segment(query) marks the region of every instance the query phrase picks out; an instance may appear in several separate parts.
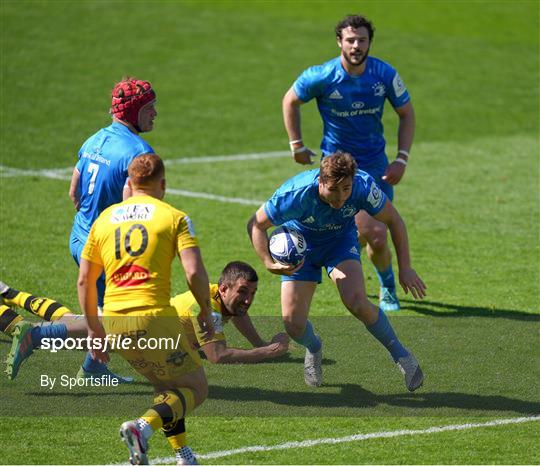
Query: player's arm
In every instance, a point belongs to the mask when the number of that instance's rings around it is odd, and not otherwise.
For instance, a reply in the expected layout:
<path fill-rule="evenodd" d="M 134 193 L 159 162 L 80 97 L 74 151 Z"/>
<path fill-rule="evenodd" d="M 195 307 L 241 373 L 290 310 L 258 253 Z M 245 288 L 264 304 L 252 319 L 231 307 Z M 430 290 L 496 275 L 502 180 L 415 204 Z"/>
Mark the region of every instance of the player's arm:
<path fill-rule="evenodd" d="M 80 192 L 79 188 L 80 174 L 79 170 L 75 167 L 72 174 L 69 191 L 69 196 L 75 207 L 78 211 L 80 207 Z"/>
<path fill-rule="evenodd" d="M 205 344 L 202 349 L 209 361 L 215 364 L 250 363 L 257 363 L 264 360 L 278 357 L 286 353 L 288 349 L 288 343 L 282 342 L 283 341 L 268 344 L 268 345 L 247 350 L 243 349 L 231 348 L 227 346 L 226 341 L 222 340 Z"/>
<path fill-rule="evenodd" d="M 199 306 L 200 311 L 197 317 L 201 329 L 206 331 L 205 339 L 210 339 L 214 333 L 212 321 L 209 287 L 210 287 L 207 273 L 204 266 L 201 253 L 199 247 L 191 247 L 181 250 L 179 254 L 182 265 L 184 269 L 188 286 Z"/>
<path fill-rule="evenodd" d="M 292 86 L 284 96 L 282 103 L 283 118 L 285 127 L 289 137 L 289 143 L 293 158 L 298 164 L 314 164 L 312 159 L 316 154 L 304 146 L 302 139 L 300 106 L 304 103 L 297 95 Z"/>
<path fill-rule="evenodd" d="M 104 349 L 104 343 L 106 335 L 98 316 L 98 296 L 96 283 L 98 279 L 103 271 L 103 266 L 82 258 L 80 262 L 80 269 L 77 283 L 78 297 L 80 306 L 84 313 L 86 320 L 88 331 L 88 338 L 92 345 L 90 351 L 93 358 L 106 363 L 110 359 Z"/>
<path fill-rule="evenodd" d="M 273 226 L 266 213 L 263 206 L 261 206 L 249 221 L 247 227 L 248 234 L 255 251 L 268 271 L 272 273 L 281 275 L 283 274 L 290 275 L 300 268 L 304 264 L 302 262 L 296 266 L 287 266 L 273 261 L 273 260 L 268 249 L 268 239 L 267 230 Z"/>
<path fill-rule="evenodd" d="M 260 347 L 268 345 L 260 336 L 255 327 L 249 315 L 245 314 L 240 316 L 235 316 L 231 319 L 233 323 L 239 332 L 255 347 Z"/>
<path fill-rule="evenodd" d="M 409 153 L 413 143 L 415 128 L 415 114 L 411 101 L 402 106 L 394 109 L 399 118 L 398 135 L 398 151 L 396 159 L 388 166 L 383 177 L 385 181 L 392 185 L 398 184 L 404 175 L 409 156 Z"/>
<path fill-rule="evenodd" d="M 386 224 L 390 232 L 395 249 L 399 268 L 399 281 L 406 294 L 410 290 L 414 298 L 423 298 L 425 295 L 426 286 L 411 266 L 408 238 L 406 227 L 402 218 L 389 200 L 388 199 L 380 212 L 373 216 L 374 218 Z"/>

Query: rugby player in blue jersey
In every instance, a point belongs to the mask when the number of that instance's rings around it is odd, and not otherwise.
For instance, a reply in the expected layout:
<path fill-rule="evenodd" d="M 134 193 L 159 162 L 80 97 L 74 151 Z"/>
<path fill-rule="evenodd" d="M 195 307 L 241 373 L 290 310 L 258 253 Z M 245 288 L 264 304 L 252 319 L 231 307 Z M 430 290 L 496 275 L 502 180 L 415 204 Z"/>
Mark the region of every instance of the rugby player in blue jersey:
<path fill-rule="evenodd" d="M 388 198 L 393 200 L 393 186 L 400 182 L 404 174 L 413 140 L 415 125 L 414 111 L 407 90 L 395 69 L 388 64 L 368 55 L 374 34 L 374 28 L 371 22 L 363 16 L 351 15 L 339 22 L 335 29 L 338 47 L 342 50 L 340 56 L 321 65 L 310 67 L 301 74 L 283 98 L 283 115 L 293 157 L 299 164 L 310 164 L 315 154 L 305 146 L 302 140 L 299 106 L 315 98 L 324 125 L 321 149 L 323 157 L 338 150 L 350 153 L 355 159 L 359 168 L 373 176 Z M 374 265 L 381 285 L 380 294 L 380 307 L 386 311 L 395 311 L 400 309 L 397 296 L 386 227 L 363 210 L 355 216 L 361 243 L 367 246 L 367 253 Z M 397 158 L 390 163 L 386 155 L 382 119 L 385 100 L 389 100 L 399 118 Z"/>
<path fill-rule="evenodd" d="M 365 290 L 362 268 L 360 260 L 358 237 L 354 217 L 362 209 L 388 227 L 395 248 L 399 270 L 399 281 L 404 291 L 420 299 L 425 296 L 425 285 L 411 266 L 407 234 L 405 224 L 387 196 L 376 183 L 373 177 L 357 168 L 356 162 L 350 154 L 338 152 L 322 159 L 320 169 L 303 172 L 285 182 L 248 222 L 248 230 L 254 249 L 267 269 L 273 273 L 282 275 L 281 299 L 282 315 L 286 331 L 293 340 L 306 347 L 304 366 L 304 381 L 311 386 L 320 386 L 322 382 L 322 340 L 316 334 L 308 318 L 311 302 L 317 285 L 322 279 L 321 267 L 325 268 L 328 275 L 336 285 L 342 301 L 351 314 L 361 321 L 375 338 L 385 346 L 404 375 L 407 389 L 413 392 L 423 384 L 423 373 L 414 355 L 401 344 L 384 312 L 368 301 Z M 307 245 L 304 261 L 298 266 L 287 266 L 273 262 L 268 249 L 268 228 L 283 225 L 301 232 L 305 238 Z"/>
<path fill-rule="evenodd" d="M 110 112 L 112 116 L 112 124 L 98 131 L 83 144 L 78 154 L 79 159 L 73 171 L 69 193 L 77 211 L 74 221 L 70 239 L 70 251 L 78 266 L 82 252 L 92 225 L 102 211 L 113 204 L 118 203 L 132 195 L 127 183 L 129 163 L 137 156 L 146 153 L 154 153 L 152 147 L 138 135 L 153 130 L 153 121 L 157 115 L 155 107 L 156 95 L 149 82 L 128 77 L 115 85 L 112 91 L 112 102 Z M 88 352 L 78 375 L 84 377 L 112 375 L 104 364 L 92 358 Z M 102 309 L 105 289 L 105 279 L 103 274 L 98 281 L 98 304 Z M 119 377 L 119 382 L 130 380 Z"/>

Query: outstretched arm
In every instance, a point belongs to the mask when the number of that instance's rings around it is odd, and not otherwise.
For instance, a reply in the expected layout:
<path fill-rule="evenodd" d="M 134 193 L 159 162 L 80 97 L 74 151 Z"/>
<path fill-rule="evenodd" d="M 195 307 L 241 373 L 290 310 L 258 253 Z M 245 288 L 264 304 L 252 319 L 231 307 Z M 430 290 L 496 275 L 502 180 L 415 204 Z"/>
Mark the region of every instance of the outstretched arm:
<path fill-rule="evenodd" d="M 245 314 L 240 316 L 235 316 L 231 319 L 233 323 L 240 333 L 255 347 L 260 347 L 268 345 L 260 336 L 255 327 L 249 315 Z"/>
<path fill-rule="evenodd" d="M 390 232 L 395 249 L 399 268 L 399 278 L 400 284 L 405 292 L 411 291 L 414 298 L 419 299 L 423 298 L 425 295 L 426 286 L 411 266 L 408 239 L 405 223 L 397 211 L 388 199 L 383 208 L 374 218 L 386 224 Z"/>
<path fill-rule="evenodd" d="M 288 342 L 281 341 L 268 344 L 268 345 L 247 350 L 228 347 L 225 341 L 218 341 L 205 344 L 202 349 L 209 361 L 215 364 L 250 363 L 257 363 L 264 360 L 278 357 L 286 353 L 288 349 Z"/>

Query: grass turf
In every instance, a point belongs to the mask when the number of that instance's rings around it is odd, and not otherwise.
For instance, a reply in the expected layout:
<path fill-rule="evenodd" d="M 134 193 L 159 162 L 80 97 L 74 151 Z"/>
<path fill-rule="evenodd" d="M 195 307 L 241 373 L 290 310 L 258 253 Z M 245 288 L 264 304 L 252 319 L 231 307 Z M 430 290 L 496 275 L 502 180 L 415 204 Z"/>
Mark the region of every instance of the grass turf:
<path fill-rule="evenodd" d="M 377 25 L 372 53 L 396 66 L 412 95 L 419 124 L 407 176 L 397 190 L 396 204 L 408 224 L 414 265 L 428 285 L 429 296 L 422 304 L 404 299 L 404 311 L 390 318 L 404 340 L 418 355 L 427 373 L 426 386 L 415 395 L 406 394 L 401 377 L 382 349 L 346 314 L 328 280 L 319 287 L 311 312 L 325 339 L 327 385 L 317 392 L 302 386 L 299 348 L 282 361 L 258 366 L 207 367 L 211 388 L 209 400 L 188 424 L 192 447 L 202 453 L 246 446 L 410 428 L 418 428 L 538 414 L 538 323 L 539 271 L 538 12 L 537 2 L 363 2 L 362 9 Z M 159 117 L 147 138 L 163 158 L 286 150 L 279 99 L 302 69 L 337 55 L 331 31 L 339 18 L 359 7 L 353 2 L 155 2 L 1 2 L 1 166 L 24 169 L 61 168 L 73 166 L 79 146 L 88 135 L 107 123 L 108 89 L 124 74 L 150 79 L 158 91 Z M 99 463 L 125 461 L 125 451 L 116 437 L 118 424 L 150 403 L 150 388 L 143 384 L 119 388 L 114 394 L 92 390 L 48 391 L 39 387 L 39 374 L 75 374 L 82 352 L 49 355 L 40 353 L 27 362 L 16 382 L 0 381 L 3 400 L 0 433 L 3 463 Z M 4 167 L 0 171 L 0 278 L 16 287 L 59 299 L 75 308 L 75 269 L 67 247 L 73 211 L 67 196 L 68 182 L 35 175 L 12 177 Z M 539 463 L 538 423 L 490 428 L 230 456 L 204 462 L 241 463 Z M 263 271 L 250 247 L 243 225 L 256 208 L 169 195 L 166 200 L 190 213 L 199 232 L 208 273 L 215 280 L 225 261 L 241 258 L 255 264 L 262 280 L 253 312 L 265 337 L 279 330 L 279 280 Z M 302 169 L 285 158 L 267 160 L 168 166 L 169 187 L 264 201 L 283 180 Z M 320 122 L 313 103 L 303 108 L 304 138 L 313 149 L 320 139 Z M 396 118 L 388 107 L 385 122 L 390 156 L 395 146 Z M 152 442 L 152 457 L 171 456 L 165 440 L 158 434 Z M 368 292 L 376 295 L 378 285 L 369 265 L 365 264 Z M 183 276 L 176 267 L 173 287 L 176 293 L 185 290 Z M 114 367 L 129 373 L 124 362 L 114 357 Z M 0 357 L 6 356 L 8 339 L 0 341 Z M 242 345 L 234 331 L 230 342 Z"/>

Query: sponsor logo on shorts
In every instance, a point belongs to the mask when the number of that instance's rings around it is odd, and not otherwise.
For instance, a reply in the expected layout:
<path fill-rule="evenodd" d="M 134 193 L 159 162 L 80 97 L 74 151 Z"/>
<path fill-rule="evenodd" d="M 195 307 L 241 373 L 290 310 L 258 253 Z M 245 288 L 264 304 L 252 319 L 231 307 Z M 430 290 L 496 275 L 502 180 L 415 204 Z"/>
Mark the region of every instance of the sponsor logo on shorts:
<path fill-rule="evenodd" d="M 179 351 L 173 353 L 167 357 L 166 362 L 170 364 L 172 364 L 176 366 L 180 366 L 183 365 L 185 358 L 188 354 L 185 352 Z"/>
<path fill-rule="evenodd" d="M 154 214 L 155 206 L 151 204 L 131 204 L 129 205 L 122 205 L 114 209 L 112 213 L 110 221 L 112 224 L 116 224 L 124 222 L 131 221 L 151 220 Z"/>
<path fill-rule="evenodd" d="M 115 285 L 119 287 L 127 287 L 136 286 L 146 282 L 150 279 L 150 274 L 149 270 L 137 265 L 133 264 L 126 264 L 115 271 L 112 275 L 112 280 Z"/>

